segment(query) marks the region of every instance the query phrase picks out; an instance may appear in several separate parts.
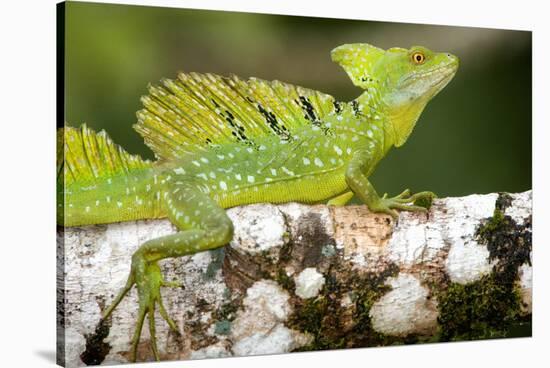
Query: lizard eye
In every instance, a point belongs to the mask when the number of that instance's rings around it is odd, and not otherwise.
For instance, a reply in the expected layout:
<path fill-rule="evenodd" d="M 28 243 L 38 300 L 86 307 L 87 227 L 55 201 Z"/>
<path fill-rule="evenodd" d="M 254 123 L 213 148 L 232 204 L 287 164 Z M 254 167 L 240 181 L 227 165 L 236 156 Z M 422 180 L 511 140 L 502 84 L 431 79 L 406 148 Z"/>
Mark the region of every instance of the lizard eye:
<path fill-rule="evenodd" d="M 419 52 L 416 52 L 412 54 L 412 60 L 414 63 L 419 65 L 424 63 L 425 59 L 425 55 L 423 53 Z"/>

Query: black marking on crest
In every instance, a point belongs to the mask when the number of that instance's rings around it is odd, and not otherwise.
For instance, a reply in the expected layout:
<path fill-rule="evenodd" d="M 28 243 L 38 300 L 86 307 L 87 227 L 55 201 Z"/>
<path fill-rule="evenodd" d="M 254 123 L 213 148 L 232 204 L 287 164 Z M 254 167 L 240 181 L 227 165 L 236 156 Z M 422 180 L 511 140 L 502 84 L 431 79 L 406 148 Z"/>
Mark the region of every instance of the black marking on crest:
<path fill-rule="evenodd" d="M 245 128 L 237 123 L 233 114 L 229 110 L 225 110 L 225 115 L 222 113 L 219 114 L 224 117 L 231 127 L 231 134 L 240 142 L 244 143 L 248 145 L 254 145 L 254 143 L 246 136 L 245 132 Z"/>
<path fill-rule="evenodd" d="M 321 122 L 320 121 L 318 117 L 316 115 L 313 106 L 308 98 L 304 96 L 300 95 L 299 98 L 299 102 L 295 100 L 296 103 L 301 107 L 304 112 L 304 117 L 305 119 L 310 121 L 315 125 L 319 126 Z"/>
<path fill-rule="evenodd" d="M 356 116 L 361 115 L 361 110 L 360 110 L 358 102 L 355 100 L 351 103 L 354 113 Z"/>
<path fill-rule="evenodd" d="M 333 103 L 335 110 L 336 114 L 338 114 L 342 112 L 342 107 L 340 102 L 334 101 Z"/>
<path fill-rule="evenodd" d="M 264 117 L 271 130 L 276 134 L 280 136 L 282 139 L 287 140 L 290 138 L 290 133 L 284 124 L 278 121 L 276 115 L 272 112 L 266 110 L 262 105 L 258 103 L 257 106 L 258 110 Z"/>

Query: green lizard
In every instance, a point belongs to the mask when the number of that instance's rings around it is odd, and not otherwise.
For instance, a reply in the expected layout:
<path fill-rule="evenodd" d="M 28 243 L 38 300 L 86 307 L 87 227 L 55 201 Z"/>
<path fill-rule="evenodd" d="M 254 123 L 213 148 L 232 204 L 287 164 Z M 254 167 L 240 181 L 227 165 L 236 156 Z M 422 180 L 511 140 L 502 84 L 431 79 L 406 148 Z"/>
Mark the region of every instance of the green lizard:
<path fill-rule="evenodd" d="M 139 307 L 137 323 L 131 345 L 134 360 L 145 317 L 148 316 L 154 358 L 159 359 L 155 335 L 154 311 L 158 311 L 173 330 L 179 331 L 162 304 L 160 287 L 176 285 L 164 281 L 157 262 L 162 259 L 182 256 L 223 246 L 232 239 L 233 226 L 223 208 L 259 202 L 279 203 L 293 201 L 313 203 L 329 200 L 329 204 L 345 204 L 354 192 L 372 211 L 397 216 L 397 210 L 425 211 L 414 203 L 417 199 L 434 197 L 430 191 L 413 195 L 407 190 L 395 197 L 379 196 L 368 179 L 378 163 L 393 146 L 399 147 L 405 143 L 425 106 L 454 76 L 458 67 L 458 58 L 448 53 L 435 53 L 423 47 L 381 49 L 367 44 L 347 44 L 336 48 L 331 53 L 332 59 L 343 67 L 355 85 L 364 90 L 360 96 L 351 102 L 338 102 L 330 95 L 277 81 L 270 82 L 253 78 L 246 80 L 209 74 L 179 74 L 176 80 L 162 80 L 162 86 L 150 86 L 148 97 L 143 97 L 144 109 L 137 113 L 138 122 L 135 126 L 158 160 L 151 162 L 129 154 L 111 141 L 104 131 L 95 133 L 84 125 L 79 129 L 67 127 L 59 130 L 58 191 L 59 199 L 58 224 L 76 226 L 166 217 L 179 228 L 178 233 L 147 241 L 133 254 L 128 282 L 102 316 L 107 319 L 134 284 L 138 289 Z"/>

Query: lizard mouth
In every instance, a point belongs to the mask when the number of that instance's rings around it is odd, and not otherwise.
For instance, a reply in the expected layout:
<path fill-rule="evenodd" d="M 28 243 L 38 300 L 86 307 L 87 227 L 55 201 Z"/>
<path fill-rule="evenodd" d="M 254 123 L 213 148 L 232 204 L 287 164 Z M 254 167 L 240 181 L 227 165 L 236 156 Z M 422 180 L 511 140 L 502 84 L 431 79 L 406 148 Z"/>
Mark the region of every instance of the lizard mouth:
<path fill-rule="evenodd" d="M 456 73 L 458 68 L 458 63 L 457 59 L 453 57 L 450 61 L 433 69 L 409 75 L 401 82 L 401 88 L 412 91 L 416 90 L 417 96 L 421 96 L 431 98 L 435 96 L 438 93 L 449 83 Z"/>
<path fill-rule="evenodd" d="M 410 75 L 403 80 L 403 85 L 408 85 L 415 82 L 419 80 L 430 80 L 434 81 L 434 85 L 439 84 L 441 80 L 450 79 L 454 76 L 458 68 L 458 64 L 455 62 L 449 62 L 449 63 L 439 66 L 436 68 L 429 70 L 413 74 Z"/>

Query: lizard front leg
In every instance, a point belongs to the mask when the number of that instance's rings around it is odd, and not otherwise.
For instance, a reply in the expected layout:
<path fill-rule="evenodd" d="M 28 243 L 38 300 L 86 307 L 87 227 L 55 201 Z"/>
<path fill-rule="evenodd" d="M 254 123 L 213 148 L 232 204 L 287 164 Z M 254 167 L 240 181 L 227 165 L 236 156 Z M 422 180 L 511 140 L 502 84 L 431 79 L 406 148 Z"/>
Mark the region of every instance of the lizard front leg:
<path fill-rule="evenodd" d="M 436 197 L 435 193 L 429 192 L 421 192 L 411 195 L 410 190 L 406 189 L 400 194 L 394 197 L 388 198 L 386 193 L 381 198 L 368 180 L 368 176 L 373 172 L 376 162 L 371 151 L 365 150 L 360 150 L 355 152 L 345 173 L 346 182 L 350 188 L 369 208 L 373 212 L 385 213 L 391 215 L 394 219 L 398 217 L 397 210 L 416 211 L 427 212 L 426 208 L 414 204 L 417 200 L 432 199 Z"/>
<path fill-rule="evenodd" d="M 223 209 L 218 206 L 210 197 L 202 193 L 192 184 L 186 183 L 165 188 L 161 193 L 169 219 L 182 231 L 145 242 L 133 255 L 131 269 L 126 285 L 121 291 L 104 314 L 103 319 L 107 318 L 134 285 L 137 286 L 139 302 L 138 318 L 131 345 L 131 360 L 135 362 L 137 349 L 145 317 L 148 315 L 152 349 L 155 359 L 160 360 L 156 343 L 154 314 L 157 307 L 160 314 L 166 321 L 172 329 L 178 332 L 176 325 L 169 316 L 162 302 L 160 290 L 161 286 L 178 286 L 178 284 L 164 281 L 158 263 L 160 259 L 179 257 L 222 246 L 228 243 L 233 235 L 233 224 Z"/>

